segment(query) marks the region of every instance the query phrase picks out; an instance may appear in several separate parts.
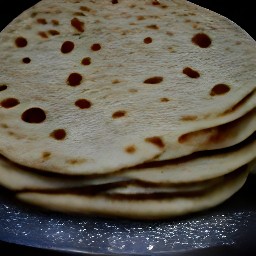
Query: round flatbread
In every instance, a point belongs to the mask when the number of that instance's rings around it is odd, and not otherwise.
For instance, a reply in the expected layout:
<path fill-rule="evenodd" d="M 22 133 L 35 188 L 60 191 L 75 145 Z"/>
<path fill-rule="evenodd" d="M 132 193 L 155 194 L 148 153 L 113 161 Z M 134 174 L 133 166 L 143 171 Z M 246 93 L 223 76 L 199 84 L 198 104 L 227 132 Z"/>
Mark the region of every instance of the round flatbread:
<path fill-rule="evenodd" d="M 255 41 L 244 31 L 231 21 L 215 13 L 183 0 L 175 1 L 96 0 L 92 1 L 82 0 L 42 0 L 38 4 L 24 12 L 3 30 L 0 35 L 0 120 L 0 153 L 15 162 L 39 169 L 68 174 L 86 174 L 105 173 L 142 163 L 156 158 L 165 152 L 161 159 L 172 158 L 174 152 L 169 145 L 178 144 L 180 135 L 223 124 L 240 117 L 255 107 L 256 53 Z"/>
<path fill-rule="evenodd" d="M 172 193 L 160 194 L 160 198 L 157 194 L 145 195 L 123 195 L 118 194 L 112 195 L 101 194 L 95 195 L 68 193 L 63 194 L 61 193 L 38 193 L 34 192 L 22 193 L 17 194 L 17 198 L 27 203 L 48 209 L 60 212 L 110 216 L 122 217 L 134 219 L 160 219 L 183 215 L 211 208 L 223 202 L 229 198 L 241 188 L 245 182 L 248 174 L 248 171 L 240 171 L 230 174 L 215 186 L 208 189 L 191 192 L 187 192 L 183 194 Z"/>
<path fill-rule="evenodd" d="M 176 185 L 189 184 L 193 182 L 199 182 L 208 180 L 225 175 L 242 166 L 252 162 L 255 158 L 256 150 L 256 146 L 255 135 L 246 141 L 240 144 L 227 149 L 205 152 L 178 159 L 167 161 L 147 163 L 143 165 L 124 170 L 104 176 L 89 177 L 78 176 L 50 175 L 33 169 L 29 169 L 25 167 L 14 163 L 3 157 L 0 157 L 0 185 L 15 191 L 48 190 L 71 189 L 82 187 L 94 186 L 124 182 L 137 181 L 146 183 L 150 186 L 163 185 Z"/>

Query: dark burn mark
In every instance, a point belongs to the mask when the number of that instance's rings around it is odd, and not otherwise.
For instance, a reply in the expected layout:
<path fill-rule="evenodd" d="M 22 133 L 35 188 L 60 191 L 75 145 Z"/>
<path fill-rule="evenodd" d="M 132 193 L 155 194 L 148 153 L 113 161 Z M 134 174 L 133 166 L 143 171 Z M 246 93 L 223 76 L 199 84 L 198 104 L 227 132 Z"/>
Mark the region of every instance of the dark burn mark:
<path fill-rule="evenodd" d="M 84 32 L 84 22 L 81 21 L 77 18 L 73 18 L 71 21 L 71 25 L 78 31 L 80 32 Z"/>
<path fill-rule="evenodd" d="M 88 100 L 84 99 L 80 99 L 76 101 L 75 104 L 75 105 L 81 109 L 89 109 L 92 105 L 92 103 Z"/>
<path fill-rule="evenodd" d="M 56 129 L 58 130 L 54 130 L 50 135 L 51 137 L 57 140 L 64 140 L 66 136 L 66 131 L 63 129 Z"/>
<path fill-rule="evenodd" d="M 47 23 L 46 19 L 42 18 L 38 18 L 40 19 L 37 19 L 37 23 L 39 24 L 46 25 Z"/>
<path fill-rule="evenodd" d="M 187 67 L 183 69 L 183 74 L 184 74 L 191 78 L 199 78 L 200 76 L 199 72 L 195 70 L 191 69 L 193 68 Z"/>
<path fill-rule="evenodd" d="M 25 58 L 23 58 L 22 61 L 23 63 L 28 64 L 31 62 L 31 59 L 27 57 Z"/>
<path fill-rule="evenodd" d="M 148 37 L 144 39 L 144 43 L 147 44 L 153 43 L 151 42 L 153 41 L 151 37 Z"/>
<path fill-rule="evenodd" d="M 218 84 L 216 85 L 212 88 L 212 89 L 210 93 L 211 96 L 221 95 L 225 94 L 230 91 L 230 87 L 228 85 L 224 84 Z"/>
<path fill-rule="evenodd" d="M 151 25 L 146 26 L 146 28 L 158 30 L 156 29 L 159 29 L 158 25 L 153 24 Z"/>
<path fill-rule="evenodd" d="M 192 39 L 192 42 L 196 45 L 197 45 L 202 48 L 207 48 L 211 45 L 212 41 L 210 37 L 207 34 L 203 33 L 199 33 L 195 35 L 194 35 Z"/>
<path fill-rule="evenodd" d="M 62 45 L 61 48 L 61 52 L 65 54 L 69 53 L 73 50 L 75 46 L 73 42 L 69 41 L 65 41 Z"/>
<path fill-rule="evenodd" d="M 183 121 L 193 121 L 197 120 L 198 117 L 194 115 L 185 115 L 187 116 L 182 116 L 181 119 Z"/>
<path fill-rule="evenodd" d="M 1 86 L 0 84 L 0 92 L 3 91 L 7 89 L 7 85 L 2 84 Z"/>
<path fill-rule="evenodd" d="M 59 35 L 61 33 L 59 31 L 55 30 L 49 30 L 48 33 L 53 36 Z"/>
<path fill-rule="evenodd" d="M 39 34 L 38 35 L 43 38 L 48 38 L 48 36 L 46 32 L 41 31 L 37 33 Z"/>
<path fill-rule="evenodd" d="M 126 147 L 125 150 L 127 153 L 132 154 L 136 152 L 136 147 L 133 145 Z"/>
<path fill-rule="evenodd" d="M 112 118 L 115 118 L 113 119 L 124 117 L 126 115 L 126 111 L 120 110 L 121 111 L 117 111 L 112 114 Z"/>
<path fill-rule="evenodd" d="M 158 84 L 162 82 L 163 81 L 163 77 L 157 76 L 155 77 L 153 77 L 145 80 L 144 83 L 147 84 Z"/>
<path fill-rule="evenodd" d="M 87 58 L 83 58 L 81 62 L 82 65 L 86 65 L 86 66 L 91 64 L 91 58 L 89 57 L 85 57 Z"/>
<path fill-rule="evenodd" d="M 18 48 L 22 48 L 27 46 L 28 43 L 26 38 L 22 37 L 18 37 L 17 39 L 16 37 L 15 43 Z"/>
<path fill-rule="evenodd" d="M 1 105 L 2 107 L 7 109 L 12 108 L 20 104 L 19 100 L 15 98 L 6 98 L 8 99 L 4 99 L 1 103 Z"/>
<path fill-rule="evenodd" d="M 81 74 L 77 73 L 71 73 L 68 78 L 67 81 L 68 85 L 72 86 L 76 86 L 80 85 L 83 78 Z"/>
<path fill-rule="evenodd" d="M 111 0 L 112 4 L 118 4 L 118 0 L 112 0 L 112 2 Z"/>
<path fill-rule="evenodd" d="M 92 45 L 91 48 L 92 51 L 99 51 L 101 49 L 101 45 L 98 43 L 96 43 Z"/>
<path fill-rule="evenodd" d="M 144 140 L 149 143 L 153 144 L 160 148 L 164 148 L 165 146 L 165 145 L 161 138 L 157 136 L 153 137 L 147 138 Z"/>
<path fill-rule="evenodd" d="M 25 122 L 30 123 L 41 123 L 46 119 L 46 115 L 44 111 L 40 108 L 38 108 L 34 107 L 36 108 L 31 108 L 22 113 L 21 119 Z"/>

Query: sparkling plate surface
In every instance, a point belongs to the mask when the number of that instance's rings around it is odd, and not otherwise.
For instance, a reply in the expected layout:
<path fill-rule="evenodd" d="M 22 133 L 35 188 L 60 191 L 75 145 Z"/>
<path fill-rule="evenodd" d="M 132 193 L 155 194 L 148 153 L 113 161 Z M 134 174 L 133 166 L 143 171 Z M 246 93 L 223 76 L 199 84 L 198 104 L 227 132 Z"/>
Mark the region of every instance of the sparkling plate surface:
<path fill-rule="evenodd" d="M 181 256 L 185 252 L 195 253 L 199 250 L 203 249 L 220 248 L 224 247 L 241 249 L 242 251 L 253 246 L 256 251 L 256 247 L 251 239 L 256 235 L 256 204 L 254 196 L 256 183 L 256 176 L 251 174 L 244 187 L 230 199 L 221 205 L 210 210 L 200 213 L 177 219 L 161 221 L 151 221 L 143 222 L 139 221 L 117 220 L 80 216 L 74 216 L 44 211 L 39 210 L 16 202 L 1 193 L 0 199 L 1 203 L 0 210 L 0 240 L 12 243 L 20 244 L 40 248 L 81 253 L 100 254 L 112 255 L 116 254 L 137 255 L 154 255 L 173 253 Z"/>

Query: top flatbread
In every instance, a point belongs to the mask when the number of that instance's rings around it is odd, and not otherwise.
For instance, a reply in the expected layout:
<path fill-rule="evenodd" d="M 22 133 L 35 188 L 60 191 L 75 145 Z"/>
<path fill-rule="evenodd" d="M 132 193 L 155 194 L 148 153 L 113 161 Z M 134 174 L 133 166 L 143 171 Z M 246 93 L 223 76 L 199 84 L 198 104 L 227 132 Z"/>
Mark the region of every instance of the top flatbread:
<path fill-rule="evenodd" d="M 104 173 L 135 165 L 155 158 L 165 152 L 163 159 L 172 158 L 172 151 L 168 147 L 169 140 L 179 143 L 178 138 L 184 134 L 229 122 L 240 117 L 255 107 L 256 53 L 255 41 L 244 31 L 232 22 L 217 14 L 183 0 L 156 1 L 106 0 L 60 0 L 56 1 L 44 0 L 22 14 L 2 31 L 0 37 L 0 103 L 0 153 L 12 160 L 21 164 L 45 170 L 73 174 Z"/>

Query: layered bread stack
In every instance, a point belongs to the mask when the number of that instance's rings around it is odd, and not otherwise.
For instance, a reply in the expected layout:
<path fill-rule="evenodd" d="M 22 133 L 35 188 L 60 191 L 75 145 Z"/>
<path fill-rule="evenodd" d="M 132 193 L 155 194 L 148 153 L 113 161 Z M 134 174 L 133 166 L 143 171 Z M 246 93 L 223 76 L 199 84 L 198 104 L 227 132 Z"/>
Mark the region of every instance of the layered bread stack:
<path fill-rule="evenodd" d="M 0 184 L 13 192 L 17 198 L 30 204 L 57 211 L 142 219 L 157 219 L 178 216 L 210 208 L 224 202 L 242 187 L 248 176 L 248 166 L 256 158 L 256 43 L 248 34 L 227 18 L 184 0 L 111 0 L 42 0 L 36 5 L 24 12 L 6 27 L 0 34 L 1 65 L 0 70 Z"/>

